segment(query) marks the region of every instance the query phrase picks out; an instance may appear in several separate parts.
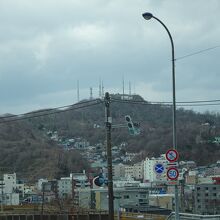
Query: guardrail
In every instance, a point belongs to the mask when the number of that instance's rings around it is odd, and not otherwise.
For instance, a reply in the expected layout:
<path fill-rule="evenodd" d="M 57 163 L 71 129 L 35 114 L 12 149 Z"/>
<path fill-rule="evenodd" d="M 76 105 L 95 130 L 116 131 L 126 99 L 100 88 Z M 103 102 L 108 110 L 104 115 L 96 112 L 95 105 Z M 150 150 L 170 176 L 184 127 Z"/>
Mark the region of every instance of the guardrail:
<path fill-rule="evenodd" d="M 220 220 L 220 215 L 201 215 L 197 214 L 183 213 L 179 213 L 179 219 L 182 220 L 190 220 L 188 219 L 193 220 Z M 167 220 L 175 220 L 175 214 L 173 211 L 167 218 Z"/>
<path fill-rule="evenodd" d="M 39 215 L 33 214 L 20 215 L 12 214 L 13 215 L 8 214 L 8 215 L 5 214 L 1 215 L 0 213 L 0 220 L 108 220 L 108 215 L 106 214 L 88 214 L 90 215 L 84 214 L 79 215 L 75 214 L 70 215 L 68 214 L 46 214 L 42 215 L 38 214 Z"/>
<path fill-rule="evenodd" d="M 120 217 L 120 220 L 166 220 L 167 216 L 165 215 L 152 214 L 142 213 L 122 213 Z M 119 219 L 117 218 L 115 217 L 115 219 Z"/>
<path fill-rule="evenodd" d="M 0 220 L 108 220 L 108 213 L 82 213 L 62 214 L 44 214 L 42 215 L 38 213 L 38 214 L 33 213 L 23 214 L 12 214 L 0 213 Z M 165 220 L 166 216 L 152 214 L 132 213 L 124 213 L 120 216 L 120 220 Z M 115 215 L 113 219 L 118 220 L 119 219 L 117 215 Z"/>

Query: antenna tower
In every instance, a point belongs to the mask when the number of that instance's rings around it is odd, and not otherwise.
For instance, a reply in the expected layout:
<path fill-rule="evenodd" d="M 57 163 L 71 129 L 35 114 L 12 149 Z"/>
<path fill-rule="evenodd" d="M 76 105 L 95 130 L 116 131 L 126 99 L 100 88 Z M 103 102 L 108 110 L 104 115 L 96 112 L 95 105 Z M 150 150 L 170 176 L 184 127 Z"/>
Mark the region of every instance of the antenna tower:
<path fill-rule="evenodd" d="M 78 103 L 80 98 L 79 97 L 79 80 L 77 80 L 77 99 Z"/>
<path fill-rule="evenodd" d="M 93 90 L 91 86 L 90 88 L 90 100 L 94 99 L 93 98 Z"/>

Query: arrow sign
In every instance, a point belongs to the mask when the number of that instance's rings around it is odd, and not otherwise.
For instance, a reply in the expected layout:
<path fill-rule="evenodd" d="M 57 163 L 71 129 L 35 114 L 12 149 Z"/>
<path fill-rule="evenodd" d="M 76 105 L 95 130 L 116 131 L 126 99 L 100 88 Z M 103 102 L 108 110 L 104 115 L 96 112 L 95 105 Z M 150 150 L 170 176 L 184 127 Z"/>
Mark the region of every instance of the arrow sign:
<path fill-rule="evenodd" d="M 163 164 L 157 163 L 159 164 L 155 164 L 154 169 L 154 171 L 158 174 L 162 174 L 163 173 L 165 169 Z"/>

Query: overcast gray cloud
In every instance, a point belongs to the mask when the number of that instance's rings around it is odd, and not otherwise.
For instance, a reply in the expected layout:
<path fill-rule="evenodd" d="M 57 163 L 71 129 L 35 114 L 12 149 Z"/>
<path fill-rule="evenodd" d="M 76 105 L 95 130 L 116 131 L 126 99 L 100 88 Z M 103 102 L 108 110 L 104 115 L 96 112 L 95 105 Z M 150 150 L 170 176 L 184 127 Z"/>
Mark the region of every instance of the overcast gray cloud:
<path fill-rule="evenodd" d="M 89 98 L 89 88 L 93 87 L 94 97 L 98 97 L 98 87 L 99 79 L 103 80 L 106 91 L 117 93 L 122 91 L 122 79 L 124 75 L 127 90 L 129 81 L 132 82 L 133 91 L 152 101 L 172 101 L 171 74 L 171 49 L 168 36 L 164 28 L 155 20 L 145 21 L 140 14 L 146 11 L 150 11 L 167 25 L 174 39 L 176 55 L 177 58 L 184 55 L 207 48 L 219 45 L 220 29 L 219 25 L 220 15 L 220 0 L 196 0 L 192 1 L 160 0 L 64 0 L 0 0 L 0 92 L 1 108 L 0 113 L 21 113 L 47 107 L 54 107 L 73 103 L 77 101 L 76 85 L 78 79 L 80 84 L 80 98 Z M 176 67 L 177 101 L 220 99 L 220 86 L 219 63 L 220 47 L 194 56 L 176 61 Z M 213 109 L 218 111 L 218 107 L 208 107 L 198 110 Z"/>

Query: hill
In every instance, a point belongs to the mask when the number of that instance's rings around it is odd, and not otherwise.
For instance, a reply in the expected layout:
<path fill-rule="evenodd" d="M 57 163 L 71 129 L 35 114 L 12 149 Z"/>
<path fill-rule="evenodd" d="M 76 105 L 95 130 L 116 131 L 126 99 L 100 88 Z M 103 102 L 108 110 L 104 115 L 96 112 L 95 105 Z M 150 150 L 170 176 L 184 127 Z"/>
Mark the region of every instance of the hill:
<path fill-rule="evenodd" d="M 49 131 L 56 131 L 61 139 L 81 137 L 89 141 L 91 145 L 105 142 L 105 107 L 103 102 L 94 100 L 85 100 L 77 104 L 63 110 L 56 109 L 30 113 L 28 116 L 23 116 L 23 120 L 15 121 L 8 123 L 6 118 L 0 119 L 0 167 L 4 168 L 11 172 L 16 172 L 23 178 L 30 177 L 33 179 L 40 177 L 48 176 L 52 178 L 67 175 L 72 171 L 82 171 L 82 169 L 88 169 L 89 165 L 76 150 L 65 151 L 55 142 L 50 140 L 46 134 Z M 143 100 L 140 96 L 132 96 L 131 100 L 122 100 L 120 94 L 115 95 L 111 95 L 111 113 L 113 120 L 113 124 L 125 124 L 124 115 L 130 115 L 135 122 L 139 122 L 141 126 L 141 134 L 138 136 L 130 136 L 126 128 L 118 128 L 112 130 L 112 145 L 120 145 L 123 141 L 127 143 L 126 151 L 135 152 L 142 152 L 142 159 L 146 156 L 157 156 L 162 153 L 165 153 L 167 149 L 172 147 L 172 107 L 158 104 L 152 104 Z M 180 156 L 180 160 L 192 160 L 196 161 L 198 165 L 202 165 L 217 161 L 220 157 L 220 147 L 218 141 L 214 141 L 216 137 L 220 136 L 220 115 L 208 113 L 202 114 L 180 108 L 177 111 L 177 145 Z"/>
<path fill-rule="evenodd" d="M 42 177 L 47 178 L 53 178 L 68 175 L 71 171 L 75 171 L 89 168 L 88 167 L 88 164 L 84 161 L 79 153 L 75 151 L 69 152 L 65 152 L 55 143 L 42 136 L 41 132 L 33 128 L 32 124 L 26 121 L 20 121 L 5 123 L 0 122 L 0 173 L 8 173 L 16 172 L 19 178 L 31 180 L 35 180 Z"/>
<path fill-rule="evenodd" d="M 111 95 L 111 112 L 113 124 L 125 124 L 125 115 L 130 115 L 134 121 L 139 122 L 141 126 L 141 135 L 137 136 L 131 136 L 126 128 L 113 129 L 112 134 L 112 145 L 118 145 L 123 142 L 128 142 L 127 150 L 133 152 L 143 152 L 143 157 L 148 156 L 157 156 L 162 153 L 165 153 L 168 148 L 172 147 L 172 106 L 165 105 L 153 104 L 143 100 L 139 95 L 131 96 L 130 100 L 121 100 L 121 94 Z M 195 160 L 199 165 L 203 165 L 209 163 L 217 161 L 220 155 L 220 148 L 218 143 L 214 142 L 214 138 L 220 136 L 220 115 L 212 113 L 197 113 L 191 110 L 186 110 L 182 108 L 177 108 L 177 146 L 182 160 Z M 65 112 L 48 117 L 37 118 L 32 120 L 32 124 L 36 127 L 43 127 L 49 130 L 57 130 L 60 137 L 82 137 L 89 141 L 91 144 L 104 143 L 105 139 L 105 109 L 104 102 L 100 104 Z"/>

